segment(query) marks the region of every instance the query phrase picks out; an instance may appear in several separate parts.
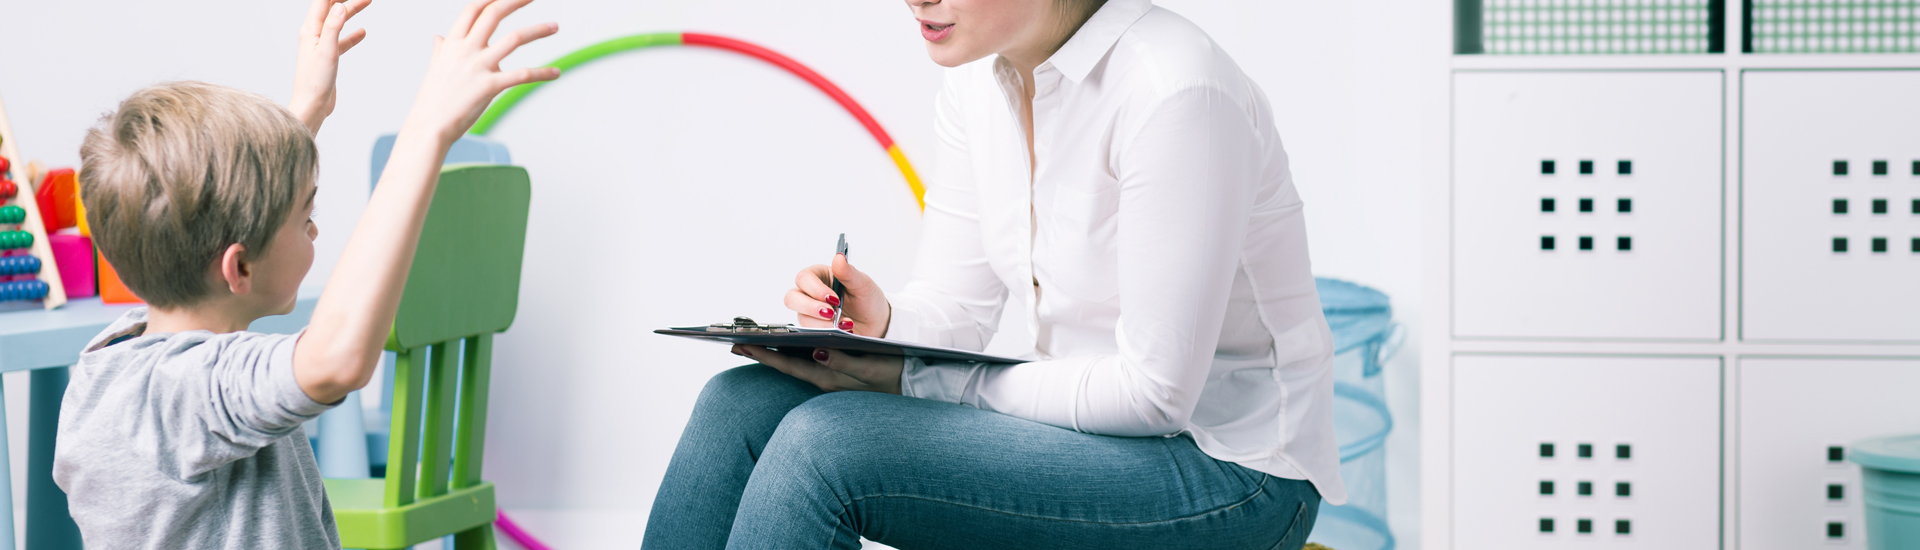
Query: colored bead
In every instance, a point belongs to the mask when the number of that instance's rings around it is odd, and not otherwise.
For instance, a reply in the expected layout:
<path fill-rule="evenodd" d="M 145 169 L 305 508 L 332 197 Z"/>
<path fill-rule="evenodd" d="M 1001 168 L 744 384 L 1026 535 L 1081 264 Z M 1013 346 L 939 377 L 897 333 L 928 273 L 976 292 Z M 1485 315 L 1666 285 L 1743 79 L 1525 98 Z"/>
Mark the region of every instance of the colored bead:
<path fill-rule="evenodd" d="M 42 281 L 20 281 L 0 283 L 0 301 L 30 300 L 41 299 L 46 296 L 50 288 L 48 284 Z"/>
<path fill-rule="evenodd" d="M 24 255 L 20 256 L 0 257 L 0 275 L 18 275 L 39 273 L 41 266 L 41 260 L 35 256 Z"/>
<path fill-rule="evenodd" d="M 0 206 L 0 224 L 23 224 L 26 218 L 26 213 L 25 209 L 19 206 L 11 205 Z"/>
<path fill-rule="evenodd" d="M 33 235 L 25 231 L 8 231 L 6 232 L 0 232 L 0 250 L 15 249 L 22 249 L 30 247 L 33 242 Z"/>
<path fill-rule="evenodd" d="M 18 190 L 17 184 L 4 176 L 0 176 L 0 200 L 10 199 L 16 195 Z"/>

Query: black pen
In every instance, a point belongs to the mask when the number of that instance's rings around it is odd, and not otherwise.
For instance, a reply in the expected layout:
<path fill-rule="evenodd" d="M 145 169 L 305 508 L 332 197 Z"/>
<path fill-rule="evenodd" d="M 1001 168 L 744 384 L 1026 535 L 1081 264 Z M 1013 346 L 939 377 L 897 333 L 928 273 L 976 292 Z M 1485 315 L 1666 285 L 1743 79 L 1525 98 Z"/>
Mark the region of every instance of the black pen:
<path fill-rule="evenodd" d="M 832 321 L 832 328 L 838 329 L 842 318 L 845 299 L 845 288 L 832 273 L 832 265 L 829 266 L 830 287 L 840 302 L 834 308 L 834 315 Z M 844 257 L 849 252 L 844 232 L 839 237 L 836 249 L 837 255 Z"/>

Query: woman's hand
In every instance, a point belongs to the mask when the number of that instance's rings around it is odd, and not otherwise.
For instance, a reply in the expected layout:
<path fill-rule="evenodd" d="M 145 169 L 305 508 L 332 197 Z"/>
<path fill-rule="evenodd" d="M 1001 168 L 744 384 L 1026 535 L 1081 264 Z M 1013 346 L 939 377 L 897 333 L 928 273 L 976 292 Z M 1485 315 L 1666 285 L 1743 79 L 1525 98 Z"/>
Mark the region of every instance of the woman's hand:
<path fill-rule="evenodd" d="M 901 394 L 900 381 L 903 368 L 902 356 L 871 354 L 854 355 L 840 350 L 815 349 L 810 359 L 786 355 L 761 346 L 734 345 L 732 351 L 737 355 L 750 358 L 796 378 L 814 385 L 827 392 L 846 391 L 866 391 L 882 393 Z"/>
<path fill-rule="evenodd" d="M 885 337 L 889 325 L 891 309 L 884 293 L 874 281 L 848 264 L 845 255 L 836 254 L 831 266 L 815 265 L 802 270 L 796 278 L 796 288 L 790 289 L 785 296 L 785 306 L 798 313 L 798 325 L 805 327 L 823 328 L 832 326 L 834 306 L 843 307 L 841 329 L 865 336 Z M 835 296 L 828 281 L 830 276 L 836 277 L 845 290 L 845 296 Z"/>
<path fill-rule="evenodd" d="M 363 40 L 366 35 L 365 29 L 357 29 L 343 36 L 342 31 L 344 24 L 367 6 L 371 0 L 313 0 L 309 12 L 300 32 L 293 97 L 288 107 L 313 133 L 317 133 L 323 121 L 334 110 L 336 95 L 335 87 L 339 57 Z"/>

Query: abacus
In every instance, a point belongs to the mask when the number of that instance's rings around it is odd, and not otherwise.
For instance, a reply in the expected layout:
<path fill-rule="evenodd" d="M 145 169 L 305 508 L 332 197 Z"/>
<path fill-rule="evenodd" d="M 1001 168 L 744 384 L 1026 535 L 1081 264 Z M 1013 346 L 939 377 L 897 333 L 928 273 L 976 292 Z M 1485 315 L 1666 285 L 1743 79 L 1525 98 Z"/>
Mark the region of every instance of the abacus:
<path fill-rule="evenodd" d="M 15 162 L 21 158 L 3 106 L 0 104 L 0 309 L 37 299 L 46 310 L 56 308 L 66 303 L 66 297 L 47 237 L 38 205 L 34 199 L 29 176 L 25 168 Z"/>

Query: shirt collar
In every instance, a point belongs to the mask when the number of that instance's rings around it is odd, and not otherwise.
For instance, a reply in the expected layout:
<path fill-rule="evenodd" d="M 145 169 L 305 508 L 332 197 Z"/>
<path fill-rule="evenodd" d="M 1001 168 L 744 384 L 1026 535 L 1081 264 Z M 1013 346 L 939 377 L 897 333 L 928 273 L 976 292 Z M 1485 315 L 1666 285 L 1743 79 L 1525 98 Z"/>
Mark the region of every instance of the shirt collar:
<path fill-rule="evenodd" d="M 1083 80 L 1093 68 L 1113 47 L 1121 35 L 1154 7 L 1151 0 L 1108 0 L 1068 41 L 1046 61 L 1066 77 L 1077 83 Z"/>

